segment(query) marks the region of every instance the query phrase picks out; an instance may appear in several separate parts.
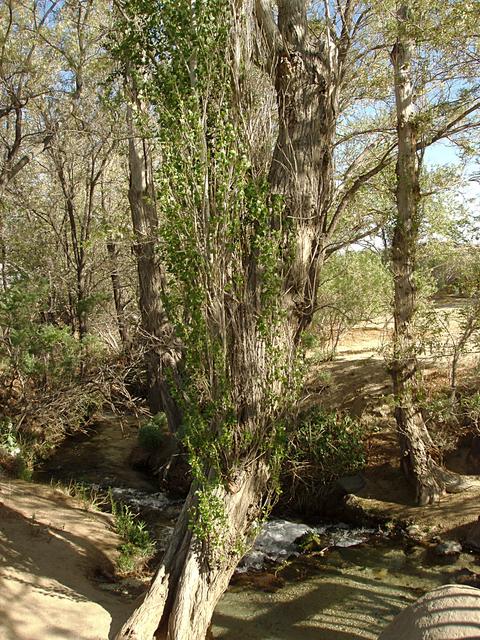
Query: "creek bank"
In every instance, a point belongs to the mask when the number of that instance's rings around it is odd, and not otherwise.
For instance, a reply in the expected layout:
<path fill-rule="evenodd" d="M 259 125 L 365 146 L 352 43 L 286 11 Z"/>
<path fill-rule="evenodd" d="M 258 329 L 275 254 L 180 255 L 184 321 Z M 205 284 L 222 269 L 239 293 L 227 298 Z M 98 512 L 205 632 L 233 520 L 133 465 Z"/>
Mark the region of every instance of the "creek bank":
<path fill-rule="evenodd" d="M 102 415 L 84 432 L 66 438 L 50 457 L 38 467 L 34 475 L 34 480 L 41 482 L 60 481 L 67 484 L 71 481 L 106 486 L 121 487 L 150 492 L 158 491 L 156 480 L 140 470 L 132 468 L 128 463 L 129 454 L 136 445 L 139 422 L 134 416 L 128 416 L 121 419 L 114 415 Z"/>
<path fill-rule="evenodd" d="M 254 550 L 254 566 L 235 575 L 230 588 L 217 606 L 213 628 L 214 637 L 229 640 L 314 640 L 355 640 L 359 638 L 374 638 L 398 611 L 435 586 L 457 580 L 462 584 L 474 583 L 480 573 L 477 557 L 462 553 L 455 557 L 439 557 L 431 550 L 443 540 L 431 540 L 439 531 L 425 526 L 422 521 L 412 522 L 407 519 L 393 523 L 389 513 L 380 509 L 372 513 L 366 508 L 353 515 L 365 526 L 353 530 L 351 525 L 311 523 L 307 524 L 274 520 L 268 523 Z M 138 469 L 131 469 L 127 463 L 131 447 L 136 445 L 136 425 L 120 430 L 112 419 L 98 424 L 89 437 L 68 439 L 40 473 L 42 479 L 83 481 L 103 489 L 113 484 L 113 496 L 141 513 L 150 524 L 157 523 L 154 533 L 161 546 L 166 543 L 182 501 L 171 499 L 158 490 L 158 484 Z M 126 594 L 135 595 L 145 588 L 143 584 L 111 583 L 103 578 L 94 588 L 110 598 L 123 598 L 127 609 L 130 605 Z M 362 498 L 346 491 L 343 503 L 348 510 L 351 502 Z M 56 636 L 47 634 L 30 636 L 50 640 Z M 379 531 L 374 518 L 387 524 Z M 355 546 L 342 545 L 342 537 L 352 542 Z M 439 510 L 437 517 L 445 518 L 445 511 Z M 90 580 L 95 581 L 95 574 L 90 571 Z M 22 606 L 29 607 L 27 596 Z M 359 493 L 368 488 L 368 481 Z M 364 505 L 372 498 L 363 498 Z M 308 553 L 302 554 L 302 544 Z"/>
<path fill-rule="evenodd" d="M 267 571 L 252 571 L 237 575 L 216 609 L 213 628 L 214 638 L 229 640 L 318 640 L 373 639 L 397 612 L 428 590 L 443 583 L 471 579 L 480 573 L 480 567 L 474 556 L 461 554 L 455 563 L 427 555 L 429 550 L 417 545 L 407 550 L 402 539 L 367 533 L 365 541 L 353 546 L 341 546 L 343 537 L 353 542 L 350 529 L 336 525 L 325 531 L 326 536 L 335 536 L 338 544 L 327 549 L 320 548 L 306 555 L 296 555 L 278 565 L 266 560 Z M 58 637 L 80 640 L 105 640 L 127 615 L 132 606 L 132 595 L 138 594 L 146 585 L 108 582 L 105 578 L 114 561 L 119 540 L 112 530 L 111 515 L 95 512 L 86 512 L 78 502 L 51 487 L 11 480 L 0 487 L 2 501 L 0 523 L 4 556 L 2 570 L 2 605 L 9 615 L 0 622 L 0 640 L 53 640 Z M 271 533 L 263 538 L 275 542 L 281 551 L 285 531 L 292 538 L 308 525 L 278 522 L 269 525 Z M 25 621 L 25 611 L 41 611 L 41 615 L 32 615 Z"/>
<path fill-rule="evenodd" d="M 132 588 L 114 581 L 115 566 L 120 540 L 113 530 L 112 519 L 109 514 L 84 510 L 81 502 L 52 487 L 19 480 L 1 480 L 0 485 L 0 612 L 0 640 L 55 640 L 59 638 L 75 640 L 106 640 L 113 637 L 132 608 Z"/>
<path fill-rule="evenodd" d="M 451 540 L 462 543 L 465 548 L 475 550 L 480 542 L 480 529 L 476 534 L 473 529 L 479 515 L 474 506 L 480 503 L 480 488 L 475 486 L 465 493 L 446 496 L 438 504 L 427 507 L 417 507 L 412 504 L 409 489 L 399 471 L 386 464 L 379 468 L 367 469 L 365 474 L 339 479 L 334 485 L 322 513 L 310 517 L 307 521 L 310 526 L 317 526 L 329 521 L 345 522 L 354 527 L 370 528 L 402 533 L 412 540 L 427 543 L 436 538 L 437 544 Z M 140 455 L 137 438 L 139 421 L 132 417 L 119 421 L 118 416 L 102 416 L 87 433 L 67 439 L 37 473 L 38 480 L 82 481 L 105 490 L 112 486 L 113 497 L 140 511 L 157 538 L 163 539 L 171 529 L 181 507 L 181 499 L 172 499 L 159 489 L 159 479 L 148 474 L 143 463 L 152 454 Z M 274 510 L 273 517 L 298 520 L 300 514 L 282 508 Z M 161 452 L 154 456 L 156 466 L 165 458 Z"/>
<path fill-rule="evenodd" d="M 370 485 L 361 477 L 353 477 L 337 483 L 333 512 L 349 524 L 337 524 L 316 522 L 307 524 L 276 518 L 266 524 L 253 549 L 240 564 L 238 572 L 245 574 L 243 580 L 262 589 L 265 573 L 277 576 L 281 564 L 288 560 L 294 563 L 303 551 L 334 557 L 338 548 L 367 543 L 374 545 L 379 538 L 387 541 L 390 535 L 392 547 L 401 549 L 412 558 L 417 558 L 425 552 L 434 555 L 432 548 L 449 541 L 441 538 L 435 525 L 418 522 L 409 516 L 394 518 L 384 502 L 373 503 L 377 507 L 372 509 L 372 498 L 361 498 L 347 490 L 363 491 Z M 137 426 L 133 425 L 120 431 L 110 419 L 98 424 L 91 438 L 65 444 L 44 470 L 52 476 L 88 481 L 99 490 L 111 489 L 114 499 L 128 505 L 146 521 L 157 542 L 159 553 L 167 543 L 182 504 L 181 500 L 169 498 L 164 492 L 159 492 L 157 483 L 137 467 L 132 469 L 127 463 L 131 458 L 132 449 L 139 451 L 136 438 Z M 108 471 L 98 483 L 101 471 L 98 458 L 92 460 L 90 452 L 97 447 L 103 449 L 102 457 L 109 460 Z M 469 573 L 464 579 L 474 580 L 477 570 L 468 569 Z M 458 570 L 467 570 L 465 563 L 460 562 Z M 110 447 L 114 448 L 114 455 L 110 457 Z M 305 541 L 305 535 L 310 535 L 310 541 Z M 112 480 L 118 485 L 111 487 Z M 114 442 L 120 438 L 122 443 Z M 267 576 L 267 585 L 271 582 Z"/>

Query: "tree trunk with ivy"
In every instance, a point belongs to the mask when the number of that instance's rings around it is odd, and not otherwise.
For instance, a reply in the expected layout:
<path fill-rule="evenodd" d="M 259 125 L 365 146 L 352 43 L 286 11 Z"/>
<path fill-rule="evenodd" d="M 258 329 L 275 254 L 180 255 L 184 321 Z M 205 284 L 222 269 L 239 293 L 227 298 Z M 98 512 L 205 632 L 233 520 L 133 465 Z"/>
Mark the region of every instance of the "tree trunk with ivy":
<path fill-rule="evenodd" d="M 396 406 L 395 411 L 398 438 L 401 451 L 401 466 L 407 478 L 415 488 L 416 501 L 420 506 L 436 502 L 446 491 L 457 492 L 465 488 L 461 477 L 447 471 L 438 463 L 439 452 L 428 431 L 423 417 L 419 400 L 419 384 L 420 376 L 417 357 L 417 343 L 414 325 L 417 299 L 414 279 L 419 227 L 419 204 L 420 196 L 419 177 L 420 165 L 417 149 L 418 145 L 412 74 L 412 57 L 415 44 L 408 34 L 408 4 L 403 4 L 397 13 L 398 37 L 390 56 L 393 68 L 397 115 L 398 153 L 396 171 L 396 196 L 397 210 L 392 243 L 392 267 L 394 279 L 394 352 L 391 368 Z"/>
<path fill-rule="evenodd" d="M 224 592 L 248 542 L 253 521 L 258 511 L 259 496 L 264 494 L 267 488 L 268 470 L 261 464 L 253 466 L 234 486 L 218 487 L 211 499 L 222 504 L 224 519 L 220 530 L 210 532 L 209 538 L 203 539 L 196 535 L 195 526 L 190 525 L 192 516 L 199 507 L 194 487 L 190 493 L 177 522 L 171 541 L 142 605 L 134 612 L 117 637 L 132 640 L 151 640 L 158 629 L 156 637 L 183 640 L 205 640 L 215 606 Z"/>
<path fill-rule="evenodd" d="M 253 523 L 260 521 L 264 509 L 268 507 L 281 454 L 283 420 L 296 404 L 296 350 L 303 330 L 309 325 L 314 314 L 318 276 L 324 257 L 328 207 L 331 201 L 333 180 L 333 148 L 336 118 L 338 53 L 332 40 L 327 37 L 321 46 L 309 32 L 306 0 L 279 1 L 277 17 L 267 2 L 218 3 L 219 19 L 209 20 L 207 28 L 220 27 L 218 34 L 199 36 L 198 51 L 191 58 L 185 80 L 188 109 L 181 111 L 181 95 L 175 93 L 172 108 L 180 110 L 175 121 L 183 123 L 172 169 L 165 161 L 159 206 L 167 217 L 161 228 L 168 266 L 186 304 L 178 318 L 186 351 L 185 372 L 194 375 L 185 391 L 184 437 L 195 479 L 167 551 L 142 603 L 125 624 L 116 640 L 150 640 L 156 629 L 166 640 L 204 640 L 216 603 L 227 586 L 234 569 L 251 540 Z M 234 95 L 241 98 L 241 80 L 231 81 L 232 68 L 245 70 L 249 65 L 225 65 L 225 51 L 231 51 L 231 33 L 243 33 L 238 23 L 222 32 L 222 20 L 228 23 L 233 13 L 242 25 L 256 4 L 258 37 L 265 40 L 269 58 L 262 67 L 271 73 L 277 97 L 279 130 L 267 183 L 255 179 L 242 159 L 244 134 L 238 117 L 243 105 L 233 105 L 234 120 L 225 124 L 224 87 L 234 87 Z M 212 60 L 213 79 L 202 79 L 200 62 L 204 42 L 216 42 L 219 48 L 205 56 Z M 211 102 L 215 95 L 223 108 Z M 253 32 L 251 22 L 243 32 Z M 192 117 L 192 103 L 199 110 Z M 225 48 L 220 47 L 227 32 Z M 168 138 L 164 143 L 168 158 Z"/>

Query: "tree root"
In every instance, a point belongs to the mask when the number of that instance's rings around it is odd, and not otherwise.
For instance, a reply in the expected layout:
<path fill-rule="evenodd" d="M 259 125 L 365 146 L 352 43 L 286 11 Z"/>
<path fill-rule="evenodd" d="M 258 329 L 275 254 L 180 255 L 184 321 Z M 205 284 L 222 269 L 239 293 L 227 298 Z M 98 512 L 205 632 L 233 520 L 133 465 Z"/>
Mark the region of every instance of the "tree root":
<path fill-rule="evenodd" d="M 443 495 L 448 494 L 458 494 L 468 490 L 476 486 L 480 487 L 480 477 L 476 476 L 466 476 L 447 470 L 432 461 L 430 463 L 430 472 L 427 478 L 424 476 L 415 478 L 417 501 L 418 506 L 424 506 L 438 502 Z"/>

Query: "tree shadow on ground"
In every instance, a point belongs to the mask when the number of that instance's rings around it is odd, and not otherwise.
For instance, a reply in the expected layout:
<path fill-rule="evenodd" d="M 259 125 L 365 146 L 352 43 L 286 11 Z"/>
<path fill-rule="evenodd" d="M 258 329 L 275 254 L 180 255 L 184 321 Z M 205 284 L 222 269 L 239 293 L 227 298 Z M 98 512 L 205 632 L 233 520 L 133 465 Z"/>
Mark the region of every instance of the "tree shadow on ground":
<path fill-rule="evenodd" d="M 418 593 L 407 587 L 392 587 L 376 580 L 357 576 L 347 576 L 339 573 L 339 581 L 330 579 L 306 581 L 297 596 L 291 585 L 272 596 L 257 592 L 244 592 L 242 598 L 230 593 L 220 604 L 214 617 L 213 636 L 219 640 L 319 640 L 349 640 L 374 639 L 396 614 L 415 599 Z M 235 612 L 230 612 L 235 606 Z"/>
<path fill-rule="evenodd" d="M 98 640 L 104 640 L 108 636 L 112 638 L 131 609 L 131 604 L 120 596 L 100 589 L 93 582 L 94 575 L 112 575 L 114 571 L 111 559 L 94 545 L 89 539 L 27 517 L 0 502 L 0 640 L 27 640 L 25 629 L 35 622 L 39 640 L 59 638 L 92 639 L 91 629 L 96 620 L 86 620 L 84 616 L 98 605 L 97 614 L 101 614 L 101 608 L 106 612 L 103 621 L 104 632 L 99 630 Z M 76 624 L 80 625 L 78 629 L 71 628 Z M 82 626 L 87 629 L 84 636 Z"/>

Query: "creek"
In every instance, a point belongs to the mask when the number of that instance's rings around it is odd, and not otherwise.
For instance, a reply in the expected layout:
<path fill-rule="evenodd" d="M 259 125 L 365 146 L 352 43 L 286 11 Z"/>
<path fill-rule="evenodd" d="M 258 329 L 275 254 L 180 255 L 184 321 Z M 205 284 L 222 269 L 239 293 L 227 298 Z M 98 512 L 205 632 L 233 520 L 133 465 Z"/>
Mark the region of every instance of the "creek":
<path fill-rule="evenodd" d="M 401 537 L 392 538 L 380 530 L 355 528 L 339 523 L 326 523 L 313 527 L 274 519 L 267 524 L 254 549 L 243 562 L 227 592 L 217 606 L 212 627 L 213 637 L 225 640 L 343 640 L 375 639 L 396 613 L 430 589 L 480 573 L 478 558 L 463 553 L 453 559 L 436 557 L 428 547 L 414 544 Z M 181 506 L 181 501 L 170 499 L 158 490 L 153 479 L 129 466 L 128 457 L 136 442 L 137 426 L 134 421 L 124 421 L 121 429 L 117 418 L 105 417 L 86 433 L 67 439 L 37 473 L 36 479 L 45 482 L 82 482 L 102 488 L 112 487 L 114 498 L 131 505 L 147 521 L 161 548 L 165 545 Z M 294 541 L 307 532 L 315 534 L 317 551 L 303 555 Z"/>

